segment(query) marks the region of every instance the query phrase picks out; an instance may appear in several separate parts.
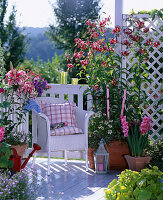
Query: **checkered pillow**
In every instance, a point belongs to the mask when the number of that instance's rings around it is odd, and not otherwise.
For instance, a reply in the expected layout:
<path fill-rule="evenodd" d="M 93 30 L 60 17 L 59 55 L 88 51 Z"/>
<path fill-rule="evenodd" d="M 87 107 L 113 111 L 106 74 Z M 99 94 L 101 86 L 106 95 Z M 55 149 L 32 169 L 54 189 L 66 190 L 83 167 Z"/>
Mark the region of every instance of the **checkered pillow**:
<path fill-rule="evenodd" d="M 68 135 L 79 134 L 83 133 L 82 129 L 76 127 L 66 126 L 65 127 L 57 128 L 58 129 L 54 128 L 55 129 L 51 130 L 51 135 L 53 136 L 57 136 Z"/>
<path fill-rule="evenodd" d="M 58 123 L 67 123 L 67 126 L 75 127 L 77 126 L 76 119 L 74 114 L 75 110 L 75 103 L 56 104 L 53 104 L 41 103 L 41 108 L 43 113 L 49 118 L 51 126 L 52 125 Z"/>

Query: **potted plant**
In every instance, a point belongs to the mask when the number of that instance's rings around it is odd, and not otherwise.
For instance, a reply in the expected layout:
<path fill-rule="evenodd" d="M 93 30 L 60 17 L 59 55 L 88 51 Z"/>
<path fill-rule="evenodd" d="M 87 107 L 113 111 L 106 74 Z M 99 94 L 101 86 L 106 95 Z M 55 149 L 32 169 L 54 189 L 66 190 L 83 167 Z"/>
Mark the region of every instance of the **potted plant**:
<path fill-rule="evenodd" d="M 16 149 L 18 155 L 21 156 L 21 160 L 23 157 L 23 155 L 25 151 L 28 146 L 29 143 L 31 139 L 31 134 L 29 133 L 24 132 L 26 131 L 18 131 L 14 130 L 16 131 L 12 130 L 14 131 L 10 133 L 5 136 L 5 141 L 6 143 L 11 145 L 11 149 L 12 148 Z"/>
<path fill-rule="evenodd" d="M 124 142 L 123 134 L 118 131 L 118 127 L 120 112 L 120 108 L 122 100 L 122 95 L 123 89 L 125 84 L 121 84 L 122 80 L 122 75 L 124 72 L 120 64 L 121 62 L 121 56 L 114 50 L 117 40 L 111 39 L 112 35 L 111 30 L 109 27 L 110 22 L 110 18 L 106 18 L 102 20 L 97 20 L 93 21 L 89 20 L 86 22 L 87 26 L 87 31 L 83 35 L 83 37 L 75 39 L 76 45 L 75 51 L 73 53 L 73 57 L 67 56 L 67 66 L 70 71 L 73 70 L 73 67 L 80 69 L 79 78 L 83 79 L 84 76 L 89 87 L 90 88 L 86 91 L 86 95 L 91 94 L 93 102 L 93 110 L 96 114 L 90 123 L 89 132 L 89 147 L 93 148 L 97 148 L 99 142 L 102 137 L 108 145 L 109 151 L 118 147 L 114 147 L 113 142 L 118 141 L 118 146 L 122 147 L 123 145 L 122 139 Z M 127 167 L 125 160 L 121 154 L 122 150 L 115 155 L 113 150 L 110 156 L 110 169 L 123 169 Z M 108 115 L 107 109 L 107 105 L 106 86 L 109 85 L 110 97 L 110 118 Z M 113 158 L 117 157 L 116 161 L 120 160 L 116 168 L 115 160 Z M 108 127 L 106 123 L 110 124 L 111 123 L 112 128 Z M 100 130 L 99 127 L 103 127 L 103 130 Z M 110 131 L 108 134 L 108 129 Z M 129 151 L 123 153 L 128 153 Z M 98 114 L 100 117 L 98 118 Z"/>
<path fill-rule="evenodd" d="M 26 73 L 25 71 L 13 69 L 12 64 L 11 65 L 11 70 L 6 74 L 6 78 L 2 80 L 4 81 L 2 82 L 6 81 L 6 84 L 2 84 L 0 89 L 4 91 L 3 94 L 3 99 L 6 99 L 0 105 L 1 108 L 6 107 L 8 108 L 4 110 L 2 114 L 4 116 L 0 119 L 0 123 L 5 125 L 5 130 L 4 141 L 8 142 L 11 144 L 17 143 L 15 144 L 23 143 L 25 142 L 21 142 L 22 139 L 26 140 L 28 136 L 28 134 L 23 131 L 19 131 L 19 127 L 23 122 L 24 124 L 25 120 L 26 112 L 30 110 L 31 109 L 30 100 L 31 100 L 42 94 L 43 90 L 47 90 L 49 87 L 44 79 L 34 73 L 30 72 Z M 16 118 L 12 116 L 16 114 Z"/>
<path fill-rule="evenodd" d="M 115 127 L 115 123 L 113 123 L 113 120 L 109 120 L 106 114 L 99 111 L 97 112 L 95 112 L 90 121 L 88 131 L 88 144 L 89 148 L 88 151 L 89 162 L 90 168 L 94 168 L 94 160 L 93 155 L 94 151 L 98 148 L 98 145 L 101 139 L 105 139 L 104 140 L 106 144 L 105 148 L 109 153 L 109 169 L 122 169 L 120 170 L 127 168 L 127 165 L 125 160 L 123 156 L 125 154 L 129 154 L 129 148 L 121 132 L 117 132 Z"/>
<path fill-rule="evenodd" d="M 129 169 L 137 171 L 139 171 L 145 167 L 145 165 L 149 163 L 151 158 L 152 157 L 144 155 L 145 150 L 149 142 L 149 135 L 148 135 L 152 128 L 152 122 L 150 118 L 146 116 L 143 117 L 141 121 L 141 122 L 138 120 L 136 120 L 129 124 L 126 120 L 126 116 L 121 116 L 121 118 L 122 132 L 124 133 L 124 137 L 127 139 L 129 146 L 131 154 L 132 155 L 124 155 L 124 156 L 127 161 L 129 168 Z"/>

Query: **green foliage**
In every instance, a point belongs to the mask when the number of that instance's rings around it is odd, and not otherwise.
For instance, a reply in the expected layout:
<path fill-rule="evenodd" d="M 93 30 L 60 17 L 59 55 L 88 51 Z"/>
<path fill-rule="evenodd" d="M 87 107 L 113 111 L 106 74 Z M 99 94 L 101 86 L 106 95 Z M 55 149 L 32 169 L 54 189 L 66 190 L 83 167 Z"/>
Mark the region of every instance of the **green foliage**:
<path fill-rule="evenodd" d="M 142 10 L 137 12 L 137 13 L 132 9 L 133 10 L 129 13 L 132 14 L 150 14 L 150 15 L 153 21 L 157 15 L 160 19 L 163 19 L 163 8 L 159 10 L 155 9 L 154 9 L 150 11 Z"/>
<path fill-rule="evenodd" d="M 158 143 L 152 144 L 149 145 L 147 150 L 146 151 L 147 154 L 153 158 L 150 161 L 149 165 L 153 166 L 157 166 L 159 169 L 159 170 L 163 171 L 163 138 L 161 139 L 157 142 Z"/>
<path fill-rule="evenodd" d="M 121 140 L 122 142 L 124 139 L 124 137 L 122 131 L 120 131 L 119 125 L 119 121 L 118 119 L 114 119 L 114 122 L 113 120 L 109 120 L 106 114 L 101 112 L 102 111 L 97 111 L 99 112 L 95 112 L 91 119 L 89 123 L 88 134 L 88 146 L 91 148 L 97 148 L 99 143 L 101 139 L 104 139 L 106 143 L 109 141 Z"/>
<path fill-rule="evenodd" d="M 163 8 L 159 10 L 157 10 L 155 9 L 150 12 L 150 15 L 152 18 L 153 21 L 157 15 L 160 19 L 163 19 Z"/>
<path fill-rule="evenodd" d="M 149 136 L 148 133 L 144 134 L 140 133 L 140 124 L 137 123 L 137 120 L 134 125 L 131 128 L 130 126 L 129 133 L 127 139 L 130 149 L 132 157 L 133 156 L 139 157 L 143 155 L 144 151 L 147 146 L 149 142 L 148 137 Z"/>
<path fill-rule="evenodd" d="M 2 142 L 0 145 L 0 168 L 9 168 L 7 167 L 12 168 L 13 164 L 13 162 L 9 160 L 8 160 L 11 154 L 11 150 L 10 149 L 11 147 L 12 146 L 6 143 Z"/>
<path fill-rule="evenodd" d="M 3 48 L 4 47 L 5 68 L 8 72 L 10 68 L 10 63 L 11 61 L 15 68 L 19 63 L 23 62 L 26 50 L 26 38 L 19 29 L 16 25 L 16 11 L 14 5 L 12 11 L 9 16 L 9 20 L 5 21 L 5 17 L 7 9 L 8 1 L 6 0 L 0 0 L 0 4 L 1 8 L 0 13 L 0 37 L 2 44 Z"/>
<path fill-rule="evenodd" d="M 6 101 L 2 103 L 1 104 L 2 107 L 7 107 L 8 109 L 3 112 L 3 119 L 2 117 L 1 122 L 5 127 L 6 133 L 5 135 L 9 135 L 12 134 L 13 130 L 15 131 L 21 123 L 25 122 L 25 118 L 26 114 L 24 110 L 24 106 L 28 98 L 27 96 L 18 94 L 16 90 L 14 87 L 12 88 L 8 88 L 8 90 L 6 92 Z M 10 116 L 14 114 L 17 114 L 17 120 L 16 122 L 10 119 Z M 15 105 L 15 109 L 14 107 Z"/>
<path fill-rule="evenodd" d="M 37 175 L 36 173 L 32 173 L 32 177 L 31 175 L 29 179 L 28 172 L 23 171 L 18 173 L 13 174 L 11 171 L 7 170 L 1 170 L 0 173 L 1 174 L 0 179 L 0 186 L 1 184 L 0 191 L 0 199 L 3 200 L 25 200 L 35 200 L 38 193 L 37 191 L 38 189 L 37 179 Z"/>
<path fill-rule="evenodd" d="M 163 188 L 162 190 L 163 184 L 161 182 L 163 174 L 155 165 L 152 169 L 148 169 L 148 168 L 141 170 L 141 172 L 132 171 L 127 169 L 120 174 L 117 181 L 117 179 L 115 179 L 108 185 L 108 189 L 105 189 L 105 198 L 109 200 L 162 200 L 163 198 Z"/>
<path fill-rule="evenodd" d="M 9 134 L 6 134 L 5 141 L 7 143 L 13 145 L 20 145 L 27 144 L 29 143 L 31 138 L 31 134 L 30 133 L 26 133 L 23 131 L 17 131 L 16 133 L 16 131 Z"/>
<path fill-rule="evenodd" d="M 59 77 L 60 71 L 62 71 L 65 65 L 66 65 L 64 59 L 62 55 L 59 56 L 55 54 L 55 57 L 52 57 L 52 61 L 48 60 L 47 62 L 44 62 L 38 58 L 36 62 L 33 59 L 29 60 L 25 60 L 24 63 L 19 66 L 18 69 L 21 69 L 25 71 L 29 71 L 27 70 L 34 72 L 38 74 L 41 74 L 41 78 L 42 77 L 49 83 L 59 83 Z"/>
<path fill-rule="evenodd" d="M 89 125 L 88 132 L 88 146 L 91 148 L 97 148 L 99 143 L 101 139 L 104 139 L 107 143 L 110 137 L 108 136 L 112 136 L 112 121 L 108 120 L 106 114 L 102 114 L 101 112 L 97 112 L 96 114 L 95 112 L 91 118 Z"/>
<path fill-rule="evenodd" d="M 0 40 L 0 82 L 1 84 L 3 80 L 5 75 L 6 71 L 4 67 L 5 64 L 4 59 L 4 49 L 1 44 L 1 38 Z"/>
<path fill-rule="evenodd" d="M 51 25 L 49 27 L 49 31 L 48 29 L 47 34 L 49 37 L 53 42 L 55 46 L 55 47 L 67 50 L 69 50 L 73 51 L 74 49 L 74 40 L 78 33 L 78 32 L 82 32 L 85 31 L 86 27 L 85 25 L 85 21 L 89 19 L 96 19 L 98 16 L 100 9 L 100 5 L 99 7 L 100 0 L 57 0 L 55 4 L 51 6 L 53 8 L 57 23 L 57 26 Z"/>

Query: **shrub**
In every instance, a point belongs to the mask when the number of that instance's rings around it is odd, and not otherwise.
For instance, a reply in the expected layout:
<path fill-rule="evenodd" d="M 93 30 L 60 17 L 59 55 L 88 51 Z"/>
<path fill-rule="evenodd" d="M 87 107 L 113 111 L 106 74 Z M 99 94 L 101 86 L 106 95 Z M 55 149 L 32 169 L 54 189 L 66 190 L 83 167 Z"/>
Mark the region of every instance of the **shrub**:
<path fill-rule="evenodd" d="M 115 121 L 113 125 L 113 120 L 109 120 L 106 114 L 99 111 L 97 112 L 95 112 L 93 116 L 92 116 L 89 124 L 88 133 L 88 146 L 91 148 L 97 148 L 99 143 L 101 139 L 104 139 L 106 143 L 109 141 L 120 140 L 124 140 L 124 138 L 122 132 L 119 131 L 118 133 L 114 130 L 118 127 L 115 127 Z"/>
<path fill-rule="evenodd" d="M 11 199 L 20 200 L 34 200 L 36 197 L 37 192 L 37 187 L 36 180 L 30 180 L 29 182 L 29 176 L 28 178 L 27 172 L 23 171 L 18 173 L 13 174 L 9 171 L 7 170 L 3 170 L 5 171 L 0 171 L 1 176 L 0 177 L 0 186 L 1 184 L 0 191 L 0 199 L 3 200 Z M 34 178 L 34 177 L 35 176 L 31 177 Z"/>
<path fill-rule="evenodd" d="M 141 172 L 132 171 L 127 169 L 120 174 L 118 180 L 114 179 L 109 185 L 107 189 L 105 189 L 105 198 L 109 200 L 162 200 L 163 198 L 163 184 L 161 180 L 163 175 L 162 171 L 159 171 L 158 167 L 154 166 L 152 169 L 148 169 L 148 168 L 141 170 Z"/>
<path fill-rule="evenodd" d="M 159 170 L 163 171 L 163 138 L 161 139 L 156 143 L 152 145 L 149 145 L 147 152 L 147 155 L 150 155 L 152 158 L 149 164 L 149 165 L 153 166 L 157 166 L 159 169 Z"/>

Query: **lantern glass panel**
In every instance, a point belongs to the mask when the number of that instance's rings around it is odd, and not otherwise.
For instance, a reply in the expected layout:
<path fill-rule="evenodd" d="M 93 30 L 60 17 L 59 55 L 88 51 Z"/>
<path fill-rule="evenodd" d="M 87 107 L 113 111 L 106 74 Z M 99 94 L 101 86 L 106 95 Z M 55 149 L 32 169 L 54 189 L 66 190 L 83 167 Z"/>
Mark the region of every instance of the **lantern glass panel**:
<path fill-rule="evenodd" d="M 105 169 L 104 170 L 105 166 L 105 156 L 103 155 L 97 155 L 97 162 L 96 160 L 97 164 L 97 170 L 100 171 L 104 171 Z"/>

